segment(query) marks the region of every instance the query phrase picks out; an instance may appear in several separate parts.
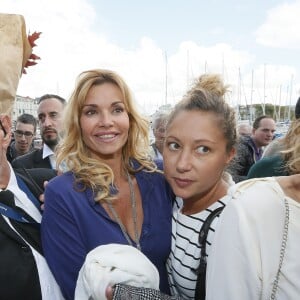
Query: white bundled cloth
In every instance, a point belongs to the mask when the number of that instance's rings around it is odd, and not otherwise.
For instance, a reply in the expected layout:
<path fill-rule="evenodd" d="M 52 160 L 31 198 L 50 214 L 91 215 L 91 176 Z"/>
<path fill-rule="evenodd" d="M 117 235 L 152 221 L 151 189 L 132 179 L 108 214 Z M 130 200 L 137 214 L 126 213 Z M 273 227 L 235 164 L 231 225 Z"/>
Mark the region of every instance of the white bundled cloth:
<path fill-rule="evenodd" d="M 86 259 L 79 273 L 79 274 L 75 291 L 75 300 L 89 300 L 87 299 L 99 300 L 106 299 L 105 292 L 108 285 L 114 286 L 114 284 L 121 283 L 139 287 L 159 289 L 159 274 L 157 269 L 147 257 L 141 252 L 132 246 L 117 244 L 109 244 L 100 246 L 94 249 L 87 254 Z"/>

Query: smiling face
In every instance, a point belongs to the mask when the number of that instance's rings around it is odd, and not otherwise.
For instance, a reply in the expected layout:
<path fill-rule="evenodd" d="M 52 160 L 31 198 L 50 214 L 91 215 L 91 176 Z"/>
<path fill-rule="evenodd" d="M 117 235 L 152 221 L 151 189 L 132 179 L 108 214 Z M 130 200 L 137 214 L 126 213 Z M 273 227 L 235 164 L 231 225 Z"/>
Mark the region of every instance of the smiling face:
<path fill-rule="evenodd" d="M 103 160 L 121 158 L 122 154 L 122 149 L 127 142 L 130 123 L 128 114 L 125 108 L 124 98 L 120 90 L 117 85 L 110 83 L 102 83 L 102 84 L 92 86 L 87 94 L 87 96 L 80 117 L 80 123 L 84 144 L 91 150 L 93 158 L 100 158 Z"/>
<path fill-rule="evenodd" d="M 178 113 L 168 126 L 166 133 L 166 138 L 163 155 L 164 159 L 164 173 L 174 192 L 178 196 L 183 198 L 184 202 L 195 202 L 210 194 L 221 181 L 223 170 L 234 154 L 234 149 L 227 153 L 226 148 L 227 142 L 221 129 L 219 123 L 214 113 L 197 110 L 188 111 L 184 110 Z"/>

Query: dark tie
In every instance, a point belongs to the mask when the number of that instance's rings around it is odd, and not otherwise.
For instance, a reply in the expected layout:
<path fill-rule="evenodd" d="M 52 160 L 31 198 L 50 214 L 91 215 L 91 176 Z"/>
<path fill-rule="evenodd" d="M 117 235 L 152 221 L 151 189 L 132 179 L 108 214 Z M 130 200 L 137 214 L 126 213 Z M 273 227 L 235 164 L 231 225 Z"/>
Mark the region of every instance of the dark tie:
<path fill-rule="evenodd" d="M 10 207 L 15 207 L 14 197 L 13 193 L 9 190 L 4 190 L 0 192 L 0 202 Z"/>
<path fill-rule="evenodd" d="M 9 190 L 5 190 L 0 192 L 0 202 L 11 208 L 19 214 L 23 216 L 29 223 L 22 222 L 9 218 L 12 225 L 21 236 L 33 247 L 42 255 L 42 249 L 41 245 L 40 232 L 39 224 L 21 208 L 15 205 L 14 194 Z"/>

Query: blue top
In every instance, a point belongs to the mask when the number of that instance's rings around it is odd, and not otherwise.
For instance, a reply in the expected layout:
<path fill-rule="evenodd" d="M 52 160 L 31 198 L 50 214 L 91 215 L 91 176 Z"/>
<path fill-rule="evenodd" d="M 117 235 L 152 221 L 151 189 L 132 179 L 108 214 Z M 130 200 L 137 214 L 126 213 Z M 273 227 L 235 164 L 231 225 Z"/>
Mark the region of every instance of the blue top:
<path fill-rule="evenodd" d="M 100 204 L 95 203 L 91 188 L 84 191 L 74 190 L 74 175 L 70 171 L 51 180 L 45 191 L 45 209 L 43 215 L 41 228 L 42 242 L 45 257 L 66 299 L 74 299 L 75 288 L 78 274 L 88 252 L 100 245 L 112 243 L 128 244 L 118 224 L 110 218 L 104 209 Z M 159 173 L 148 173 L 144 171 L 139 171 L 135 175 L 141 193 L 144 217 L 140 242 L 142 251 L 158 269 L 160 276 L 160 290 L 169 294 L 169 290 L 165 263 L 169 255 L 171 244 L 171 223 L 173 194 L 163 175 Z"/>

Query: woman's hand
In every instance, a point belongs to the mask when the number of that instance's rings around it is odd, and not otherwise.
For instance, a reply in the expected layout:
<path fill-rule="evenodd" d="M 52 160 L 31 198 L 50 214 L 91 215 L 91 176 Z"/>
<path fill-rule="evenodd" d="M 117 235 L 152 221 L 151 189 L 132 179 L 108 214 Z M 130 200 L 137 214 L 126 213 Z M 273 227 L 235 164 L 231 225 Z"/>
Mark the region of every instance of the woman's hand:
<path fill-rule="evenodd" d="M 7 186 L 10 176 L 10 169 L 9 164 L 7 160 L 6 153 L 11 140 L 11 121 L 9 116 L 7 115 L 2 114 L 1 116 L 0 114 L 0 124 L 1 122 L 0 129 L 0 186 L 3 190 Z"/>
<path fill-rule="evenodd" d="M 113 295 L 114 291 L 113 287 L 109 285 L 110 286 L 107 286 L 105 295 L 106 295 L 107 300 L 111 300 L 113 299 Z"/>

